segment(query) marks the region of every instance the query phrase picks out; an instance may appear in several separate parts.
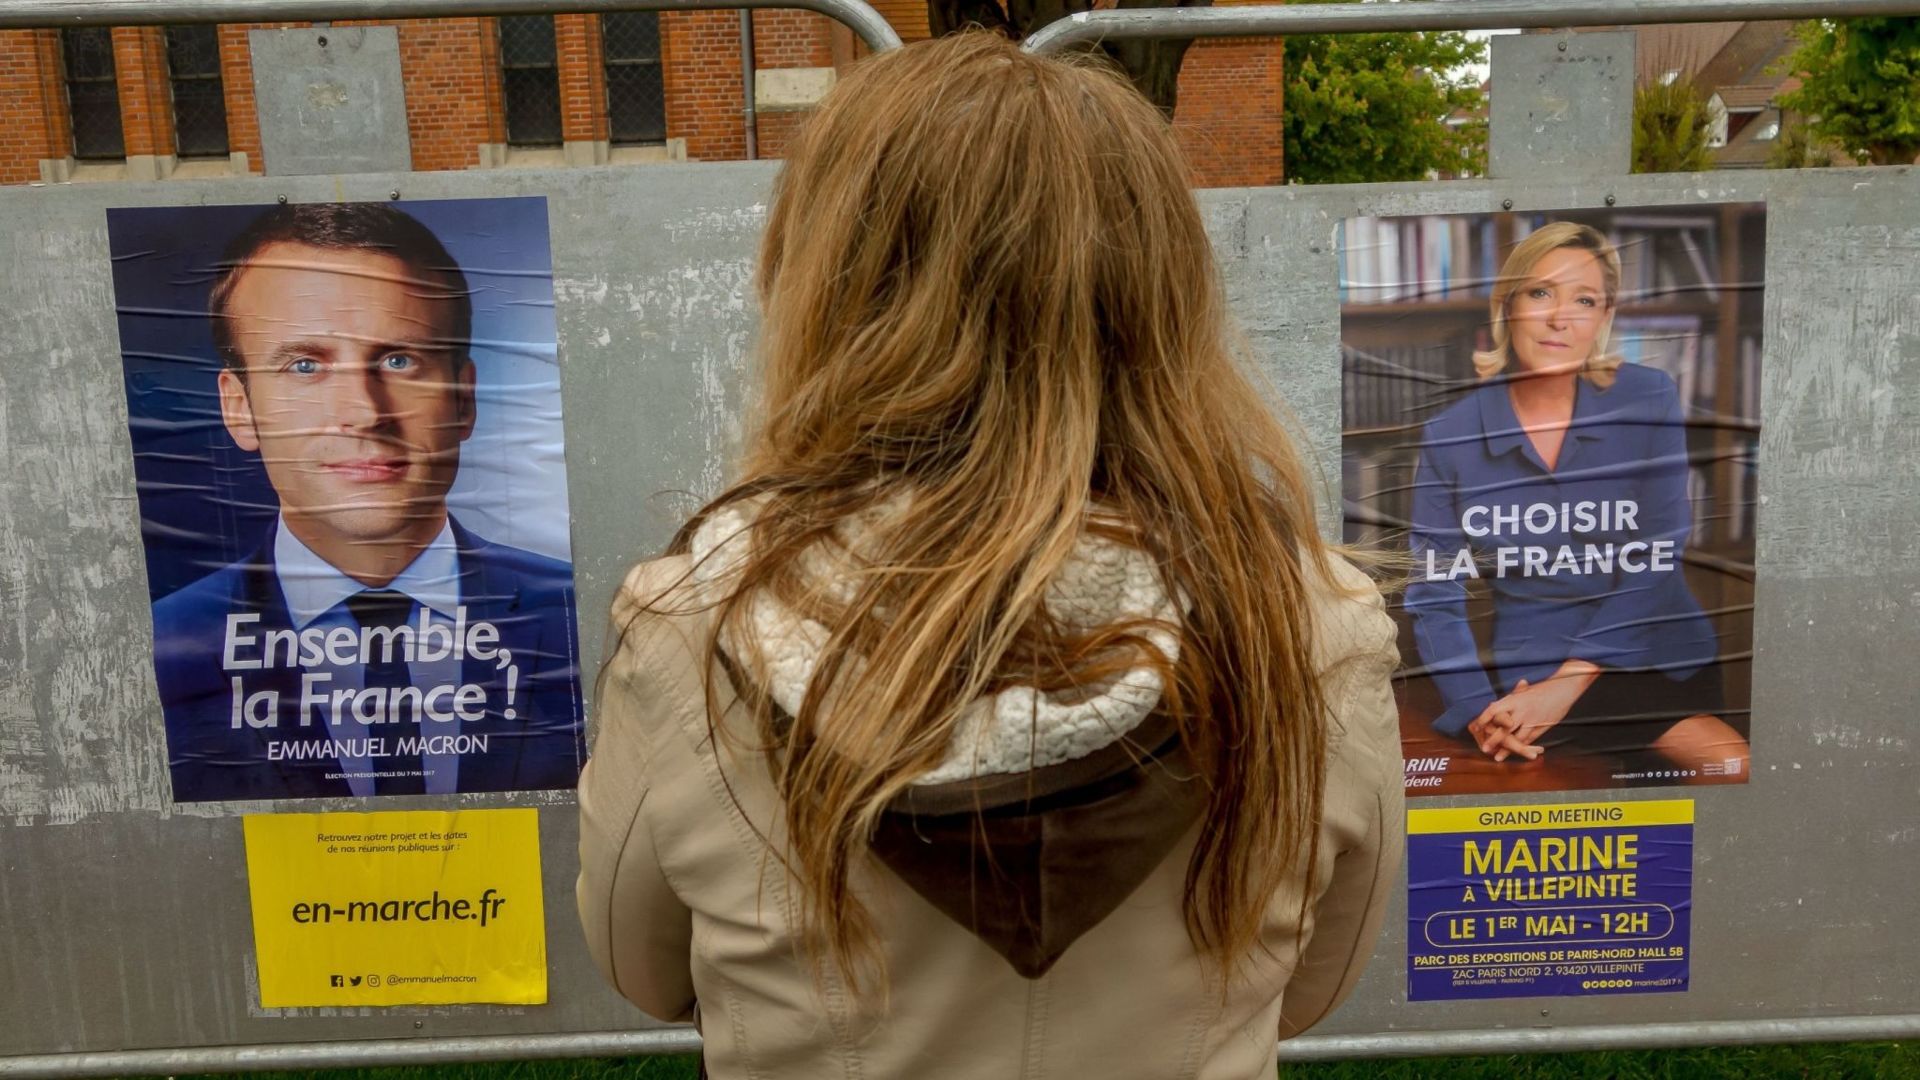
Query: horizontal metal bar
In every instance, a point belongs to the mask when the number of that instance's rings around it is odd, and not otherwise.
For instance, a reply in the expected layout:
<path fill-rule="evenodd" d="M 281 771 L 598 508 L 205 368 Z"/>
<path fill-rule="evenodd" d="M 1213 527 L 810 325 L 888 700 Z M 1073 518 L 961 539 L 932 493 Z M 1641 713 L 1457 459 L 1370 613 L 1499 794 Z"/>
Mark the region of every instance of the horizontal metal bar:
<path fill-rule="evenodd" d="M 876 52 L 898 48 L 902 42 L 893 27 L 866 0 L 0 0 L 0 30 L 84 26 L 369 20 L 633 11 L 674 11 L 783 8 L 812 10 L 845 24 Z"/>
<path fill-rule="evenodd" d="M 1049 24 L 1025 39 L 1023 49 L 1044 54 L 1102 40 L 1249 37 L 1424 30 L 1452 30 L 1635 25 L 1641 24 L 1857 17 L 1920 13 L 1917 0 L 1430 0 L 1419 3 L 1365 3 L 1103 10 L 1078 13 Z"/>
<path fill-rule="evenodd" d="M 426 1064 L 430 1063 L 690 1054 L 698 1052 L 700 1039 L 692 1029 L 681 1027 L 617 1032 L 397 1039 L 40 1055 L 0 1058 L 0 1078 L 11 1080 L 78 1080 L 95 1077 L 196 1074 L 289 1069 L 309 1070 Z M 1278 1058 L 1285 1062 L 1349 1059 L 1664 1048 L 1712 1045 L 1901 1040 L 1920 1038 L 1920 1014 L 1763 1020 L 1715 1021 L 1349 1035 L 1304 1036 L 1279 1044 Z"/>
<path fill-rule="evenodd" d="M 1279 1044 L 1279 1059 L 1286 1062 L 1357 1059 L 1677 1048 L 1695 1046 L 1910 1040 L 1920 1036 L 1920 1015 L 1891 1015 L 1761 1020 L 1709 1021 L 1421 1032 L 1398 1032 L 1372 1035 L 1304 1036 Z"/>
<path fill-rule="evenodd" d="M 0 1059 L 0 1079 L 172 1076 L 264 1070 L 321 1070 L 463 1062 L 691 1054 L 699 1052 L 700 1038 L 690 1026 L 615 1032 L 414 1038 L 35 1055 Z"/>

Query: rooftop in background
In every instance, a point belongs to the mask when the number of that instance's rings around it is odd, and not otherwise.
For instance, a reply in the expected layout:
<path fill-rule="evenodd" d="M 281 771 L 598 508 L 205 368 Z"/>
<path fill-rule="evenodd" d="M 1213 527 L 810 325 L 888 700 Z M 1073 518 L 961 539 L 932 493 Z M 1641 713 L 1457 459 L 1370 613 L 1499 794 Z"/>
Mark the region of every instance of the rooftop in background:
<path fill-rule="evenodd" d="M 1714 111 L 1711 140 L 1716 168 L 1764 168 L 1783 127 L 1794 119 L 1778 109 L 1777 96 L 1798 86 L 1797 80 L 1774 70 L 1794 50 L 1793 20 L 1580 28 L 1580 32 L 1627 29 L 1636 31 L 1636 79 L 1642 84 L 1686 80 L 1697 86 Z"/>

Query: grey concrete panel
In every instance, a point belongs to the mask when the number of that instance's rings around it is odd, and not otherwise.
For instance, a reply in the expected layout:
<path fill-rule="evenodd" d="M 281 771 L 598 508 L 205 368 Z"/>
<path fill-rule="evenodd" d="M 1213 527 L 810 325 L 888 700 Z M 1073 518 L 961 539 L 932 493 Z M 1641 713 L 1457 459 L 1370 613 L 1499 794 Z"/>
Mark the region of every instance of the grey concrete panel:
<path fill-rule="evenodd" d="M 413 167 L 396 27 L 380 26 L 249 30 L 249 41 L 265 172 L 272 177 L 403 171 Z"/>
<path fill-rule="evenodd" d="M 0 190 L 0 540 L 0 928 L 0 1057 L 145 1048 L 620 1031 L 646 1023 L 599 983 L 572 920 L 575 826 L 567 793 L 412 799 L 411 805 L 540 806 L 551 972 L 550 1005 L 271 1011 L 256 1006 L 239 815 L 266 805 L 169 803 L 103 214 L 106 206 L 334 199 L 415 199 L 546 194 L 551 212 L 574 545 L 586 670 L 598 666 L 606 607 L 625 568 L 661 547 L 687 511 L 722 485 L 747 404 L 755 323 L 751 273 L 774 166 L 753 164 L 231 180 Z M 1292 414 L 1336 504 L 1339 387 L 1336 223 L 1347 216 L 1565 207 L 1766 201 L 1769 207 L 1752 782 L 1745 786 L 1629 794 L 1697 800 L 1693 988 L 1689 994 L 1406 1004 L 1401 896 L 1355 998 L 1315 1034 L 1417 1038 L 1419 1033 L 1601 1031 L 1662 1021 L 1738 1022 L 1911 1014 L 1920 998 L 1919 894 L 1912 888 L 1917 757 L 1911 705 L 1920 690 L 1920 438 L 1906 421 L 1920 409 L 1920 180 L 1911 168 L 1223 191 L 1201 197 L 1231 301 L 1262 384 Z M 346 799 L 300 809 L 366 808 Z"/>
<path fill-rule="evenodd" d="M 1630 169 L 1636 35 L 1632 32 L 1632 31 L 1506 35 L 1492 38 L 1489 146 L 1489 175 L 1506 180 L 1565 180 L 1625 175 Z"/>

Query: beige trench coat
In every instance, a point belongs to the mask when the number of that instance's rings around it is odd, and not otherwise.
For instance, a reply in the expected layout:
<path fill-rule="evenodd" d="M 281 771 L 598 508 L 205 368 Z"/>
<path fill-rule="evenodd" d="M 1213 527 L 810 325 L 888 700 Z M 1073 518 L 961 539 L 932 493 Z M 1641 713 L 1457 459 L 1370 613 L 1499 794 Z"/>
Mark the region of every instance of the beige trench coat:
<path fill-rule="evenodd" d="M 1139 887 L 1037 979 L 1023 979 L 995 952 L 876 864 L 858 884 L 879 922 L 890 979 L 889 1002 L 861 1004 L 830 976 L 819 994 L 794 949 L 794 896 L 767 844 L 783 844 L 777 793 L 725 678 L 715 681 L 732 741 L 710 739 L 698 651 L 707 639 L 707 615 L 648 616 L 627 635 L 611 661 L 599 700 L 597 741 L 581 786 L 581 867 L 576 896 L 588 944 L 606 979 L 645 1013 L 664 1020 L 691 1020 L 697 1000 L 707 1066 L 714 1077 L 802 1078 L 1247 1080 L 1273 1075 L 1277 1041 L 1318 1023 L 1348 995 L 1371 954 L 1402 855 L 1403 800 L 1397 717 L 1388 677 L 1397 663 L 1394 628 L 1365 576 L 1341 563 L 1342 583 L 1363 595 L 1316 598 L 1316 658 L 1332 711 L 1326 796 L 1317 864 L 1268 905 L 1265 948 L 1224 998 L 1189 942 L 1182 915 L 1183 875 L 1195 836 L 1192 830 Z M 632 571 L 614 608 L 623 624 L 640 598 L 654 598 L 685 576 L 685 557 L 647 563 Z M 1311 894 L 1303 922 L 1301 889 Z"/>

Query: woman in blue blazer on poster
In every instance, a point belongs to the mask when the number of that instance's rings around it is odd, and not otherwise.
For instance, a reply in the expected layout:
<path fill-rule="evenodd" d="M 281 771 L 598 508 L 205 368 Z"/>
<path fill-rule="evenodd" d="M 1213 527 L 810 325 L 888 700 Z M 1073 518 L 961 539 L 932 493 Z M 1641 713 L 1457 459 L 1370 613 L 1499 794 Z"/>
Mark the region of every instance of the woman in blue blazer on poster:
<path fill-rule="evenodd" d="M 1602 753 L 1650 749 L 1697 775 L 1745 778 L 1748 740 L 1724 720 L 1715 631 L 1685 583 L 1682 555 L 1692 526 L 1683 411 L 1675 386 L 1663 371 L 1623 363 L 1607 349 L 1621 279 L 1618 253 L 1602 234 L 1585 225 L 1557 221 L 1530 234 L 1508 255 L 1491 296 L 1493 348 L 1474 357 L 1480 385 L 1425 426 L 1416 473 L 1412 513 L 1413 581 L 1405 595 L 1419 652 L 1445 703 L 1433 726 L 1499 760 L 1536 758 L 1551 747 Z M 1492 665 L 1484 666 L 1467 612 L 1467 582 L 1484 580 L 1492 595 Z"/>

